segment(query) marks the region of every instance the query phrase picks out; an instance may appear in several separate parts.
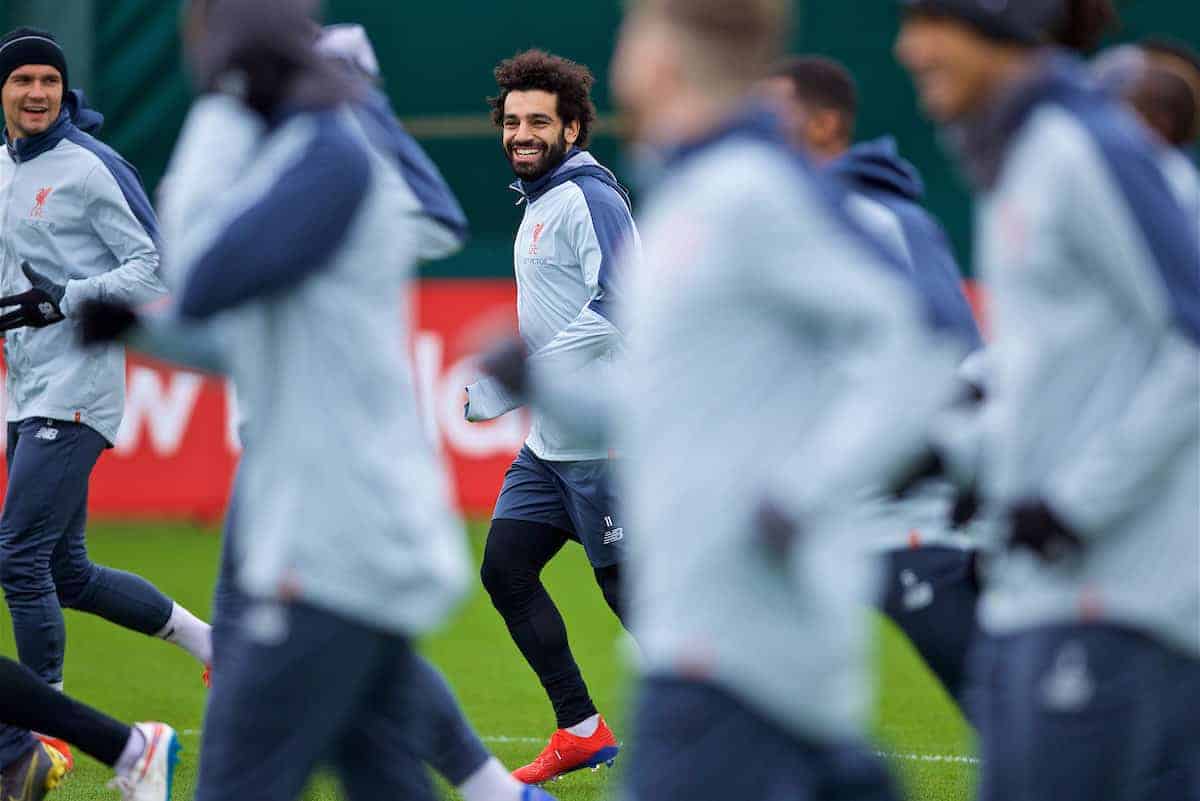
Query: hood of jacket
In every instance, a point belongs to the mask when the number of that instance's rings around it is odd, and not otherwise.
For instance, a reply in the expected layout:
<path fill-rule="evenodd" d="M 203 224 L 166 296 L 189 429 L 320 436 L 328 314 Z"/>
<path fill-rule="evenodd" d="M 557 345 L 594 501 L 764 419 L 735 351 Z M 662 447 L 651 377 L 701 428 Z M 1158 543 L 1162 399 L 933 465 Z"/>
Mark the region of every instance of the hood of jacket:
<path fill-rule="evenodd" d="M 895 140 L 891 137 L 884 137 L 854 146 L 830 165 L 829 170 L 835 177 L 857 188 L 881 190 L 917 203 L 923 198 L 925 190 L 923 181 L 915 166 L 900 156 Z"/>

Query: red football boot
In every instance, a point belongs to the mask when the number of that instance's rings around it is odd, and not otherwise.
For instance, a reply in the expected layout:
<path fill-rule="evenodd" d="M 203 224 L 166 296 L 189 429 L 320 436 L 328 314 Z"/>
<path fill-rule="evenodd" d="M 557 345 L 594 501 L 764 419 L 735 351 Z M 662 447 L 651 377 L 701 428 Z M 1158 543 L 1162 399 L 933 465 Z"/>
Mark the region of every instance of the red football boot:
<path fill-rule="evenodd" d="M 529 764 L 512 772 L 515 779 L 529 785 L 539 785 L 556 779 L 565 774 L 585 768 L 598 769 L 602 764 L 611 767 L 620 750 L 617 740 L 601 715 L 596 731 L 589 737 L 579 737 L 561 728 L 554 733 L 545 749 Z"/>

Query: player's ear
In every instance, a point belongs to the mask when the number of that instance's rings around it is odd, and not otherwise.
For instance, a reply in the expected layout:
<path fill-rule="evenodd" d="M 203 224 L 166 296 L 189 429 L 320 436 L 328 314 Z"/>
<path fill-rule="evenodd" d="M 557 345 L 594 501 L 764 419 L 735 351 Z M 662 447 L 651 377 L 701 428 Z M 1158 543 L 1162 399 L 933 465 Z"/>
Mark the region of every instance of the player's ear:
<path fill-rule="evenodd" d="M 564 140 L 570 145 L 574 145 L 578 138 L 580 130 L 580 123 L 578 120 L 574 120 L 564 126 Z"/>

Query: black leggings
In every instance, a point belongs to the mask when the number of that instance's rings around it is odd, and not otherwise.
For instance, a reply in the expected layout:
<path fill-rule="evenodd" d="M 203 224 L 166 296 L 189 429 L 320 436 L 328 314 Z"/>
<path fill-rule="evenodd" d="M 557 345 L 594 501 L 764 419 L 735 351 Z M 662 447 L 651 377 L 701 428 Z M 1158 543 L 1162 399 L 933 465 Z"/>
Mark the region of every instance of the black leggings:
<path fill-rule="evenodd" d="M 564 620 L 540 580 L 541 571 L 571 537 L 568 533 L 549 525 L 510 519 L 492 520 L 481 570 L 481 579 L 495 607 L 504 619 L 514 641 L 541 681 L 554 708 L 559 729 L 572 726 L 595 714 L 596 710 L 570 649 Z M 595 569 L 596 580 L 608 605 L 623 622 L 624 611 L 619 565 Z"/>
<path fill-rule="evenodd" d="M 56 690 L 27 668 L 7 658 L 0 657 L 0 722 L 41 733 L 66 740 L 106 765 L 115 766 L 131 734 L 131 728 L 75 700 Z"/>

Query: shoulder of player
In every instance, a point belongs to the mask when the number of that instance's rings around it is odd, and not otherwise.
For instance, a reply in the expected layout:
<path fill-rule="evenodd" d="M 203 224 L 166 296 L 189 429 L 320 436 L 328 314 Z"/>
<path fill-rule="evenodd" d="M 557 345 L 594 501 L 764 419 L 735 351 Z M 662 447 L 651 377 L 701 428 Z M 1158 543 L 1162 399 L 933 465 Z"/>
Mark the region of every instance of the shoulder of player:
<path fill-rule="evenodd" d="M 703 217 L 749 214 L 762 220 L 778 214 L 785 214 L 796 220 L 802 220 L 804 211 L 820 203 L 821 195 L 815 184 L 816 176 L 808 174 L 802 163 L 777 147 L 751 139 L 730 139 L 713 147 L 676 168 L 658 189 L 660 196 L 669 198 L 672 204 L 694 206 Z"/>
<path fill-rule="evenodd" d="M 69 169 L 78 179 L 87 191 L 97 191 L 97 181 L 103 181 L 108 187 L 119 187 L 128 180 L 132 179 L 140 183 L 140 177 L 133 166 L 110 145 L 79 129 L 74 129 L 67 134 L 57 149 L 71 159 Z"/>
<path fill-rule="evenodd" d="M 1004 173 L 1005 177 L 1019 175 L 1025 180 L 1061 186 L 1063 181 L 1070 181 L 1082 170 L 1097 170 L 1103 168 L 1103 157 L 1083 120 L 1069 110 L 1055 104 L 1046 104 L 1034 111 L 1011 144 Z"/>
<path fill-rule="evenodd" d="M 565 181 L 545 193 L 535 204 L 539 213 L 539 220 L 549 216 L 557 219 L 561 225 L 571 227 L 589 222 L 597 211 L 607 208 L 615 208 L 618 204 L 623 208 L 627 208 L 619 193 L 614 189 L 598 179 L 590 176 L 576 176 Z"/>

